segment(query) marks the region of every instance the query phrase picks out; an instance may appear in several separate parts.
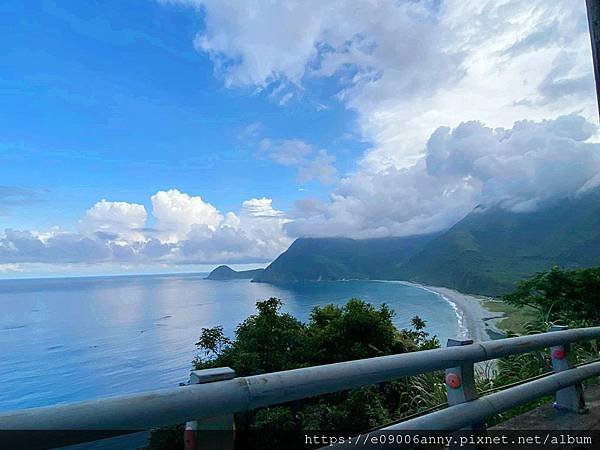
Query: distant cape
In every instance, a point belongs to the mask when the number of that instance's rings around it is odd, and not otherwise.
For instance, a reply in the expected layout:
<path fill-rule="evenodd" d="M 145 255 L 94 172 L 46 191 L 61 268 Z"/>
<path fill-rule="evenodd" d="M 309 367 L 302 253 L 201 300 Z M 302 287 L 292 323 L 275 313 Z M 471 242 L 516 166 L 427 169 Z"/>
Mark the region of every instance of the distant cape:
<path fill-rule="evenodd" d="M 260 275 L 265 269 L 258 269 L 242 271 L 236 271 L 225 265 L 221 265 L 214 269 L 205 279 L 212 280 L 222 280 L 245 279 L 252 279 Z"/>

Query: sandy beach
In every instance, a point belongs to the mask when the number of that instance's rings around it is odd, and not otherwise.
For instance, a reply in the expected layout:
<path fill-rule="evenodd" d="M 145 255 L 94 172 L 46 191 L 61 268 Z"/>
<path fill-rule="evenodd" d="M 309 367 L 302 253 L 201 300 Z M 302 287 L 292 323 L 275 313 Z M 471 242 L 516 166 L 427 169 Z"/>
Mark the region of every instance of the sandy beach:
<path fill-rule="evenodd" d="M 431 286 L 422 286 L 425 288 L 440 295 L 446 300 L 455 305 L 463 322 L 468 338 L 477 341 L 483 341 L 498 338 L 505 333 L 496 326 L 497 322 L 503 318 L 503 314 L 486 309 L 482 303 L 486 298 L 462 293 L 448 288 Z"/>
<path fill-rule="evenodd" d="M 463 337 L 477 341 L 483 341 L 497 338 L 502 336 L 505 333 L 496 326 L 497 322 L 503 318 L 503 314 L 487 310 L 482 303 L 486 298 L 462 293 L 448 288 L 407 283 L 426 289 L 439 295 L 455 307 L 459 319 L 460 325 L 464 330 L 465 334 Z"/>

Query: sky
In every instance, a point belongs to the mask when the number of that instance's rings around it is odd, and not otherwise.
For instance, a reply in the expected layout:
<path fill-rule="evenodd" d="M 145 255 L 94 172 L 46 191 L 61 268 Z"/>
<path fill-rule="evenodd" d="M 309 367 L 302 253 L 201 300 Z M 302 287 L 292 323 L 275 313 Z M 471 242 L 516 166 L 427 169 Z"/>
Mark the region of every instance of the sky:
<path fill-rule="evenodd" d="M 223 262 L 238 268 L 265 266 L 300 236 L 344 236 L 358 238 L 413 235 L 447 229 L 479 204 L 495 204 L 518 213 L 533 210 L 556 198 L 577 195 L 600 185 L 600 146 L 590 44 L 583 0 L 354 0 L 283 0 L 210 0 L 64 1 L 6 0 L 0 3 L 1 49 L 0 72 L 0 277 L 203 271 Z"/>

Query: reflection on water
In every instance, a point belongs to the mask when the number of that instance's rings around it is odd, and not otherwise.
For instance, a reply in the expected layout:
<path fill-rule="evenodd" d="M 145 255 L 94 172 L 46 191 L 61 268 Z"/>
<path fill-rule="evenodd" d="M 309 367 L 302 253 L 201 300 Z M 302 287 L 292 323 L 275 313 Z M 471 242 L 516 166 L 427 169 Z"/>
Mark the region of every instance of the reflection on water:
<path fill-rule="evenodd" d="M 456 317 L 450 305 L 434 294 L 414 287 L 393 283 L 352 281 L 340 282 L 303 283 L 284 288 L 245 280 L 221 281 L 204 280 L 202 275 L 166 275 L 32 280 L 1 280 L 0 288 L 0 410 L 37 406 L 173 386 L 187 379 L 200 329 L 221 324 L 227 334 L 233 334 L 236 325 L 252 313 L 257 300 L 275 297 L 285 300 L 284 310 L 305 321 L 314 306 L 330 303 L 340 304 L 353 297 L 377 304 L 386 303 L 396 311 L 396 326 L 409 327 L 410 318 L 418 314 L 429 322 L 429 329 L 443 340 L 458 333 Z"/>

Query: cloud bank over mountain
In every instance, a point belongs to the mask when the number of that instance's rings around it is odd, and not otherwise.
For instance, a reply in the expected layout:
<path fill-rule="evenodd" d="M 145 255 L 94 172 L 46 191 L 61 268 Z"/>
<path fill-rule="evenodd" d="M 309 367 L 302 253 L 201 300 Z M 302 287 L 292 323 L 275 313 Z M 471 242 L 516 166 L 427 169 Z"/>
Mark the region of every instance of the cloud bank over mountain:
<path fill-rule="evenodd" d="M 315 236 L 335 236 L 342 235 L 356 238 L 411 235 L 442 230 L 451 226 L 479 204 L 489 205 L 496 204 L 515 212 L 532 211 L 550 200 L 571 196 L 600 185 L 600 144 L 587 142 L 598 128 L 580 116 L 568 115 L 552 120 L 537 122 L 527 120 L 516 122 L 512 128 L 490 128 L 477 121 L 466 122 L 453 129 L 441 126 L 429 137 L 424 158 L 414 165 L 407 168 L 392 167 L 376 172 L 360 171 L 342 181 L 332 194 L 329 202 L 300 202 L 294 213 L 294 221 L 286 226 L 292 235 Z"/>
<path fill-rule="evenodd" d="M 372 1 L 337 1 L 241 2 L 201 0 L 171 1 L 203 11 L 206 27 L 196 35 L 195 47 L 213 60 L 216 73 L 229 88 L 249 86 L 285 98 L 286 104 L 300 98 L 307 82 L 317 78 L 335 79 L 339 87 L 335 98 L 357 114 L 357 126 L 371 146 L 350 172 L 333 188 L 329 201 L 307 199 L 297 202 L 286 227 L 291 236 L 333 236 L 368 237 L 421 233 L 449 227 L 480 203 L 499 203 L 513 211 L 527 211 L 550 199 L 574 194 L 599 173 L 597 137 L 595 95 L 585 6 L 568 0 L 523 2 L 518 0 Z M 292 164 L 290 149 L 308 151 L 307 143 L 302 146 L 281 145 L 272 155 Z"/>
<path fill-rule="evenodd" d="M 328 202 L 309 200 L 297 202 L 295 209 L 287 214 L 274 208 L 270 198 L 254 198 L 243 202 L 239 212 L 222 212 L 199 196 L 192 196 L 174 189 L 159 191 L 151 197 L 152 213 L 148 213 L 143 205 L 102 199 L 86 211 L 80 221 L 78 232 L 54 229 L 43 232 L 7 230 L 0 236 L 0 263 L 157 262 L 176 264 L 235 262 L 241 263 L 270 261 L 289 246 L 294 236 L 345 236 L 357 238 L 412 235 L 438 231 L 451 226 L 479 204 L 498 204 L 514 212 L 532 211 L 550 200 L 576 195 L 600 186 L 600 144 L 588 142 L 597 127 L 576 114 L 545 121 L 519 121 L 511 128 L 490 128 L 479 122 L 465 122 L 454 128 L 440 127 L 432 133 L 426 145 L 425 157 L 409 168 L 390 167 L 378 172 L 359 172 L 342 180 L 333 191 Z"/>
<path fill-rule="evenodd" d="M 479 204 L 499 204 L 510 212 L 530 211 L 554 199 L 566 197 L 600 186 L 600 149 L 590 45 L 584 3 L 570 0 L 355 0 L 292 0 L 281 2 L 254 0 L 159 0 L 167 8 L 178 8 L 202 18 L 204 24 L 193 41 L 196 50 L 212 60 L 215 76 L 229 89 L 243 95 L 263 95 L 283 108 L 301 102 L 315 80 L 325 80 L 335 87 L 333 94 L 322 101 L 340 105 L 356 114 L 356 133 L 369 147 L 349 171 L 340 174 L 334 165 L 337 154 L 294 136 L 257 141 L 256 156 L 297 170 L 298 183 L 316 180 L 331 187 L 328 199 L 301 198 L 289 212 L 278 211 L 267 197 L 245 200 L 237 212 L 224 212 L 197 194 L 172 189 L 155 192 L 147 206 L 104 198 L 83 213 L 77 230 L 5 231 L 0 234 L 0 266 L 28 262 L 55 263 L 116 261 L 182 263 L 263 262 L 273 259 L 297 236 L 343 236 L 359 238 L 419 234 L 446 229 Z M 260 125 L 252 122 L 247 131 L 255 134 Z M 5 190 L 4 197 L 24 194 Z"/>
<path fill-rule="evenodd" d="M 455 127 L 463 121 L 478 120 L 492 127 L 509 127 L 516 121 L 524 119 L 537 120 L 578 112 L 588 119 L 595 119 L 595 96 L 585 2 L 533 0 L 525 2 L 518 0 L 383 0 L 331 1 L 293 0 L 284 2 L 224 0 L 163 0 L 163 3 L 192 6 L 190 13 L 203 12 L 205 27 L 195 38 L 195 47 L 214 61 L 215 73 L 229 88 L 249 87 L 268 92 L 287 103 L 301 97 L 307 83 L 316 78 L 334 79 L 339 87 L 336 98 L 358 113 L 357 125 L 363 136 L 374 145 L 362 158 L 363 167 L 375 170 L 390 166 L 405 167 L 418 159 L 429 135 L 439 126 Z"/>

